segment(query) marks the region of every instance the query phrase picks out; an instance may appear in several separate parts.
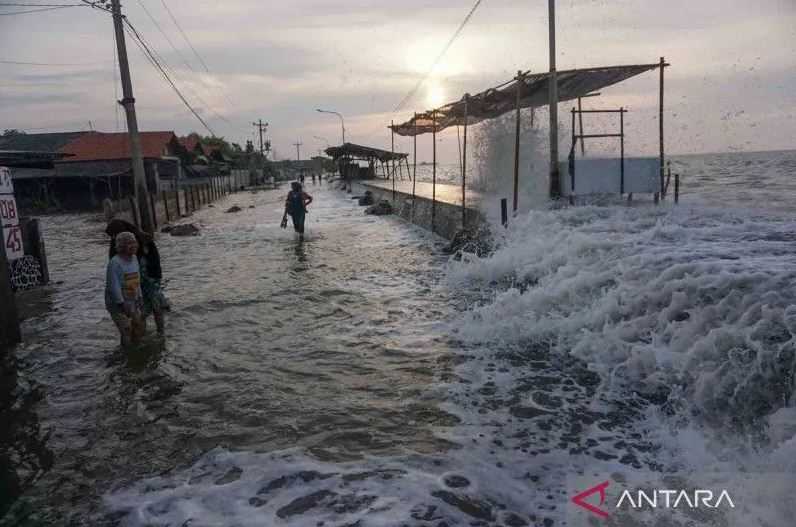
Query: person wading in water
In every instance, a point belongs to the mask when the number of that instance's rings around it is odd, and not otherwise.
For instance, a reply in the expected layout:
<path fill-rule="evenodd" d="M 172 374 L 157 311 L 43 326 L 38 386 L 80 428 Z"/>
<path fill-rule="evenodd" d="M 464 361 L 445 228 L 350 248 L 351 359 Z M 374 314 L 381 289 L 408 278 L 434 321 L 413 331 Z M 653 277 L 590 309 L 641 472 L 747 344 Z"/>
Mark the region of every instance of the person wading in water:
<path fill-rule="evenodd" d="M 285 210 L 281 224 L 282 228 L 286 228 L 287 224 L 287 214 L 291 216 L 294 228 L 299 235 L 299 240 L 303 241 L 305 217 L 307 211 L 306 207 L 314 200 L 311 196 L 302 190 L 302 185 L 298 182 L 292 182 L 291 185 L 292 190 L 288 193 L 285 204 Z"/>

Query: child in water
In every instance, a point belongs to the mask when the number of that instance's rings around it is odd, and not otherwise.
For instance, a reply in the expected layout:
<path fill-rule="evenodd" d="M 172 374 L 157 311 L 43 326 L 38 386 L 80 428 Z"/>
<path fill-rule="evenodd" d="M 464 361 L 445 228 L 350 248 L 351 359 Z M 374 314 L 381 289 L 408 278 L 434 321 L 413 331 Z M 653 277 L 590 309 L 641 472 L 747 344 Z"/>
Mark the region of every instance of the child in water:
<path fill-rule="evenodd" d="M 287 214 L 291 216 L 294 228 L 299 235 L 299 240 L 303 241 L 305 217 L 307 211 L 306 207 L 314 200 L 311 196 L 302 190 L 302 185 L 298 182 L 291 182 L 292 189 L 287 196 L 285 204 L 285 210 L 281 224 L 282 228 L 286 228 L 287 224 Z"/>
<path fill-rule="evenodd" d="M 145 322 L 142 312 L 143 296 L 141 290 L 141 274 L 137 257 L 138 243 L 134 234 L 126 231 L 120 233 L 115 237 L 116 255 L 111 258 L 107 266 L 105 294 L 105 305 L 120 334 L 122 347 L 125 347 L 138 341 L 145 331 Z"/>

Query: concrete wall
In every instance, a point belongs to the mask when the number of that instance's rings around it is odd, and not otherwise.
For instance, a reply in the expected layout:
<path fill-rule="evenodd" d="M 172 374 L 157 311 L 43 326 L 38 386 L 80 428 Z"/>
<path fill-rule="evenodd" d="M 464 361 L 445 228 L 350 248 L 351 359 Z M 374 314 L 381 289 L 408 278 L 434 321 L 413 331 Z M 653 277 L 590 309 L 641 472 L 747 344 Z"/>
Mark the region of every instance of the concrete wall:
<path fill-rule="evenodd" d="M 395 191 L 395 199 L 393 199 L 393 191 L 364 183 L 354 183 L 354 194 L 361 195 L 367 190 L 372 191 L 375 201 L 385 200 L 390 202 L 400 217 L 449 240 L 453 239 L 456 233 L 462 229 L 462 210 L 460 206 L 437 201 L 435 205 L 430 199 L 417 196 L 413 199 L 412 195 Z M 467 208 L 465 218 L 468 229 L 476 227 L 486 221 L 479 209 Z M 433 229 L 432 226 L 432 208 L 433 210 Z"/>

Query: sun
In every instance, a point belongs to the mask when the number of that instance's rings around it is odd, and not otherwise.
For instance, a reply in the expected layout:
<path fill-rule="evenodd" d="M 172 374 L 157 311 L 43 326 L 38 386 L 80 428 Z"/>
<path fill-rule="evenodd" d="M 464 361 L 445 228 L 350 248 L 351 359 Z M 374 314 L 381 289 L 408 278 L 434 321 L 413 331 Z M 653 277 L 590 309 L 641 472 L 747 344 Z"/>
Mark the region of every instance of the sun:
<path fill-rule="evenodd" d="M 439 81 L 431 80 L 428 84 L 426 90 L 426 103 L 430 109 L 436 109 L 443 105 L 447 102 L 445 92 Z"/>

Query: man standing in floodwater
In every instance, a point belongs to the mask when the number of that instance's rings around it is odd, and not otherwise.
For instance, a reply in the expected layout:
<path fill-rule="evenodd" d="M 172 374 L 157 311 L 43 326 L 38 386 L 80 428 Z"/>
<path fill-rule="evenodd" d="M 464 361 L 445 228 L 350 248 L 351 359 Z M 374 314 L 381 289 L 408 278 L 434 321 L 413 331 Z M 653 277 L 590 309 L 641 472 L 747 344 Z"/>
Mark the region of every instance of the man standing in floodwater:
<path fill-rule="evenodd" d="M 302 190 L 302 185 L 298 182 L 292 182 L 291 185 L 292 190 L 288 193 L 285 204 L 285 210 L 282 221 L 282 227 L 285 228 L 287 224 L 287 214 L 291 216 L 294 228 L 299 235 L 299 240 L 303 241 L 305 217 L 307 211 L 306 207 L 314 200 L 311 196 Z"/>
<path fill-rule="evenodd" d="M 137 257 L 138 243 L 134 234 L 130 232 L 122 232 L 117 235 L 115 239 L 117 254 L 111 258 L 107 266 L 105 296 L 105 305 L 120 334 L 122 347 L 125 347 L 139 339 L 144 333 L 144 320 L 142 314 L 142 306 L 143 296 L 141 290 L 141 278 L 139 265 Z"/>

